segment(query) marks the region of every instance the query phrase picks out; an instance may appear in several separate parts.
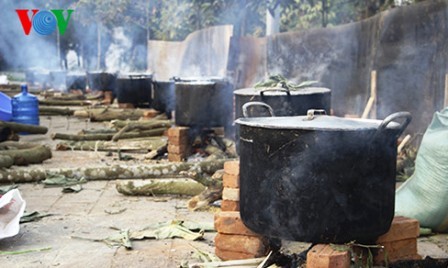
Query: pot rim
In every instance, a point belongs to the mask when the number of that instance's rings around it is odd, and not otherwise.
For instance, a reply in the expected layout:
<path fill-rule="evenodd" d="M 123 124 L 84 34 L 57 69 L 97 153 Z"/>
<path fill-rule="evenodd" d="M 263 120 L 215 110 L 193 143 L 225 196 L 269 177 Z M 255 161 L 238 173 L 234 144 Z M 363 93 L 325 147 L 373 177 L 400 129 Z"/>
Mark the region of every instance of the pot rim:
<path fill-rule="evenodd" d="M 383 121 L 372 119 L 342 118 L 334 116 L 319 115 L 310 121 L 307 116 L 287 116 L 265 117 L 240 118 L 235 121 L 239 125 L 258 128 L 267 129 L 300 130 L 311 130 L 334 131 L 349 131 L 370 130 L 374 130 L 378 129 Z M 396 122 L 390 122 L 385 129 L 392 129 L 396 130 L 400 129 L 400 124 Z"/>
<path fill-rule="evenodd" d="M 329 88 L 321 87 L 306 87 L 296 90 L 291 90 L 289 91 L 290 95 L 294 96 L 295 95 L 305 95 L 320 94 L 331 93 L 331 90 Z M 243 88 L 234 91 L 234 95 L 247 96 L 260 96 L 263 89 L 261 87 L 260 89 L 256 88 Z M 263 94 L 266 96 L 286 96 L 285 92 L 283 91 L 267 91 Z"/>

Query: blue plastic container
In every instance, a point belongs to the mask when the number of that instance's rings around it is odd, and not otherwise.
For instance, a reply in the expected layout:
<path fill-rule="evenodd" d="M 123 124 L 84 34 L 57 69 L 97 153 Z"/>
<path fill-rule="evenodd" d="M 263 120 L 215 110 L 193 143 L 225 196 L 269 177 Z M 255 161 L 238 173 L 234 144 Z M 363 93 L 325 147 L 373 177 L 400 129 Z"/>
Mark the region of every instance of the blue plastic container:
<path fill-rule="evenodd" d="M 0 92 L 0 120 L 5 121 L 10 121 L 12 117 L 12 109 L 11 98 L 7 95 L 2 92 Z"/>
<path fill-rule="evenodd" d="M 33 95 L 28 93 L 28 89 L 26 84 L 21 86 L 21 93 L 16 95 L 12 99 L 12 121 L 15 122 L 25 124 L 39 125 L 39 112 L 38 101 L 37 97 Z"/>

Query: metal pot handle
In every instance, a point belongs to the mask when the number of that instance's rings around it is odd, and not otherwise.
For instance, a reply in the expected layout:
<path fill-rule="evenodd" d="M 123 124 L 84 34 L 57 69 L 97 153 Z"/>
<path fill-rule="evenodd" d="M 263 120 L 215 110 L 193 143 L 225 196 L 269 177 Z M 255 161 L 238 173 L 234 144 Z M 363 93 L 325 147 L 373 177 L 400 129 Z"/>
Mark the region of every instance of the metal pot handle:
<path fill-rule="evenodd" d="M 272 107 L 267 104 L 263 102 L 246 102 L 242 107 L 243 112 L 243 116 L 246 118 L 249 117 L 248 110 L 249 107 L 254 106 L 262 106 L 266 108 L 269 112 L 272 117 L 276 116 L 275 115 L 273 110 Z"/>
<path fill-rule="evenodd" d="M 285 92 L 288 96 L 289 97 L 291 96 L 290 91 L 288 89 L 277 87 L 271 87 L 273 88 L 268 88 L 260 90 L 260 95 L 262 99 L 265 97 L 264 93 L 270 91 L 278 91 Z"/>
<path fill-rule="evenodd" d="M 398 113 L 394 113 L 386 117 L 381 123 L 378 128 L 378 131 L 381 132 L 386 130 L 388 124 L 395 120 L 400 118 L 404 118 L 404 120 L 402 124 L 400 125 L 400 129 L 397 135 L 397 138 L 401 135 L 409 124 L 411 122 L 412 118 L 411 114 L 408 112 L 396 112 Z"/>
<path fill-rule="evenodd" d="M 307 116 L 306 120 L 313 120 L 315 117 L 315 115 L 326 115 L 326 111 L 322 109 L 311 109 L 307 110 Z"/>

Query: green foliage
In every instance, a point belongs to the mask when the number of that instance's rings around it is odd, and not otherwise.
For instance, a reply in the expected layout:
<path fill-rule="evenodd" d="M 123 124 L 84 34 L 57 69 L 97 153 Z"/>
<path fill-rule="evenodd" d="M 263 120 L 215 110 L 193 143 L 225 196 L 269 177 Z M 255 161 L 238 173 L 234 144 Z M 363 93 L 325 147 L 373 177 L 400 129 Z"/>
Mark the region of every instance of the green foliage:
<path fill-rule="evenodd" d="M 355 21 L 366 18 L 393 6 L 394 0 L 269 0 L 263 1 L 249 0 L 144 0 L 62 0 L 62 2 L 70 4 L 75 11 L 73 15 L 85 25 L 93 23 L 100 23 L 108 29 L 125 24 L 135 25 L 143 29 L 149 29 L 151 39 L 162 40 L 183 40 L 187 35 L 196 30 L 215 25 L 234 24 L 236 34 L 245 35 L 262 36 L 265 32 L 265 21 L 267 9 L 272 13 L 278 7 L 281 12 L 281 22 L 280 31 L 286 31 L 299 30 L 336 25 Z M 414 2 L 422 0 L 410 0 L 407 2 Z M 56 0 L 49 0 L 52 4 Z"/>

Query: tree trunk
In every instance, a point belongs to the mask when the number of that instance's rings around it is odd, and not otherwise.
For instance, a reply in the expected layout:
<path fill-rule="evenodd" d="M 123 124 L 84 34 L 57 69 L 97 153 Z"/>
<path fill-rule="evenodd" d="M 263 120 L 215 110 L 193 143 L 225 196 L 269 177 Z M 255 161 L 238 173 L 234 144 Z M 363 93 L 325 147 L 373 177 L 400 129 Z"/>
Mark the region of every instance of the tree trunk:
<path fill-rule="evenodd" d="M 78 135 L 74 134 L 54 133 L 52 135 L 52 139 L 68 140 L 75 141 L 95 141 L 100 140 L 107 141 L 111 141 L 116 134 L 117 133 L 100 133 L 96 134 Z M 154 129 L 145 131 L 133 132 L 124 133 L 120 135 L 119 139 L 131 139 L 145 137 L 162 136 L 166 129 L 167 128 L 158 128 Z M 117 141 L 116 139 L 112 141 Z"/>
<path fill-rule="evenodd" d="M 6 155 L 1 155 L 0 153 L 0 168 L 7 168 L 11 167 L 14 163 L 13 159 L 10 156 Z"/>
<path fill-rule="evenodd" d="M 84 118 L 89 118 L 93 121 L 99 122 L 101 121 L 124 120 L 136 120 L 144 116 L 146 110 L 136 109 L 121 109 L 106 108 L 102 109 L 95 109 L 80 111 L 76 111 L 73 116 Z"/>
<path fill-rule="evenodd" d="M 51 151 L 48 147 L 36 144 L 8 141 L 0 143 L 0 156 L 6 156 L 10 157 L 13 161 L 13 165 L 24 165 L 42 163 L 43 161 L 52 157 Z"/>
<path fill-rule="evenodd" d="M 117 191 L 122 194 L 127 195 L 136 195 L 151 196 L 155 195 L 166 194 L 185 195 L 194 196 L 200 193 L 206 189 L 202 184 L 190 179 L 183 179 L 179 178 L 177 179 L 155 179 L 145 180 L 129 180 L 117 181 L 116 186 Z"/>
<path fill-rule="evenodd" d="M 131 166 L 117 165 L 104 167 L 74 168 L 70 168 L 66 169 L 62 168 L 46 169 L 39 168 L 28 170 L 19 169 L 11 170 L 0 170 L 0 183 L 21 182 L 33 182 L 43 180 L 47 177 L 47 174 L 52 174 L 63 175 L 69 177 L 83 177 L 87 180 L 105 180 L 128 179 L 171 178 L 175 176 L 181 176 L 185 179 L 185 176 L 179 174 L 183 171 L 194 170 L 199 171 L 202 173 L 212 174 L 218 170 L 223 168 L 225 162 L 233 159 L 221 159 L 221 160 L 197 162 L 198 163 L 186 162 L 181 162 L 152 165 L 139 165 Z"/>
<path fill-rule="evenodd" d="M 87 100 L 39 100 L 39 105 L 56 106 L 88 106 L 92 105 L 92 102 Z"/>
<path fill-rule="evenodd" d="M 63 115 L 70 116 L 74 114 L 74 110 L 72 110 L 68 108 L 57 108 L 51 107 L 39 106 L 39 114 L 42 115 Z"/>
<path fill-rule="evenodd" d="M 61 151 L 68 150 L 97 151 L 117 151 L 138 152 L 142 152 L 146 153 L 153 150 L 157 150 L 162 147 L 166 146 L 167 142 L 166 138 L 160 137 L 150 137 L 145 139 L 133 140 L 122 140 L 117 142 L 107 141 L 85 141 L 63 142 L 57 144 L 56 149 Z"/>
<path fill-rule="evenodd" d="M 12 130 L 13 132 L 17 133 L 22 132 L 26 132 L 32 134 L 46 134 L 48 130 L 48 128 L 46 127 L 28 124 L 23 124 L 19 123 L 11 122 L 0 121 L 0 128 L 8 128 Z"/>

